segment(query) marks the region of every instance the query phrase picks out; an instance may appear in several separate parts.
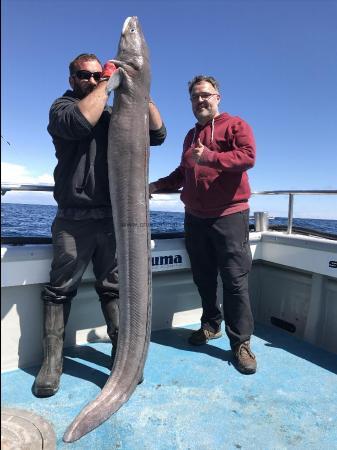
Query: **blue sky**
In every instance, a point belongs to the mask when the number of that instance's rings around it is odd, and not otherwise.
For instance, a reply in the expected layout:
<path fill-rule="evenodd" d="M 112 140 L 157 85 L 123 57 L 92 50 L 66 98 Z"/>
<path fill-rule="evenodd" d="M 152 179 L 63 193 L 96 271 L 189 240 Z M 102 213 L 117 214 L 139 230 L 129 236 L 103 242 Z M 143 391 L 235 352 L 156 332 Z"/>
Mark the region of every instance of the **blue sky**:
<path fill-rule="evenodd" d="M 163 146 L 151 149 L 150 181 L 169 174 L 179 164 L 184 136 L 195 122 L 188 96 L 187 83 L 195 74 L 210 74 L 219 80 L 222 94 L 221 110 L 243 117 L 253 128 L 257 144 L 257 164 L 249 173 L 252 191 L 298 189 L 337 189 L 337 84 L 337 2 L 325 0 L 214 1 L 158 1 L 68 0 L 2 0 L 2 181 L 45 183 L 52 182 L 52 174 L 56 161 L 51 139 L 46 130 L 50 104 L 68 88 L 68 64 L 74 57 L 83 52 L 94 52 L 103 62 L 115 56 L 122 25 L 128 15 L 138 15 L 151 53 L 152 83 L 151 93 L 161 112 L 168 130 L 168 137 Z M 337 196 L 316 196 L 312 197 L 296 197 L 294 216 L 301 217 L 337 218 Z M 264 210 L 279 216 L 287 213 L 287 197 L 255 196 L 251 199 L 251 211 Z M 9 193 L 2 199 L 6 202 L 54 203 L 49 194 Z M 176 196 L 156 198 L 151 203 L 151 209 L 183 210 Z"/>

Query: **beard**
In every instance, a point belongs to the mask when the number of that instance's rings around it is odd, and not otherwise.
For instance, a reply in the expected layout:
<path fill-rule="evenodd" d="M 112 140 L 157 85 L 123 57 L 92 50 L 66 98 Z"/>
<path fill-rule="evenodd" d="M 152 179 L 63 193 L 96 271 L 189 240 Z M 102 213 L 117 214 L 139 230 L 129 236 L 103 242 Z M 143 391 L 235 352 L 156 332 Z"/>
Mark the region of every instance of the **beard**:
<path fill-rule="evenodd" d="M 201 108 L 197 108 L 194 112 L 195 117 L 199 120 L 200 119 L 205 119 L 211 117 L 212 113 L 209 108 L 205 107 L 199 107 Z"/>
<path fill-rule="evenodd" d="M 91 85 L 88 84 L 84 86 L 78 83 L 75 83 L 73 90 L 74 93 L 78 99 L 82 99 L 86 97 L 88 95 L 94 90 L 96 86 Z"/>

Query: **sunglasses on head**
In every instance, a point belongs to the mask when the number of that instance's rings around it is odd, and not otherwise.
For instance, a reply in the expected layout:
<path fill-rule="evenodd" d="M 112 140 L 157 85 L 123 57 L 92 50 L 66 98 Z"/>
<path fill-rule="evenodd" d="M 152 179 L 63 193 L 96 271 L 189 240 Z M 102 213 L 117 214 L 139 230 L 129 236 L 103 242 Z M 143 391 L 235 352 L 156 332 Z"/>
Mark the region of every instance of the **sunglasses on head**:
<path fill-rule="evenodd" d="M 77 70 L 74 75 L 79 79 L 82 80 L 90 80 L 90 79 L 92 76 L 97 83 L 101 78 L 102 74 L 102 72 L 95 72 L 93 73 L 89 71 L 85 70 Z"/>

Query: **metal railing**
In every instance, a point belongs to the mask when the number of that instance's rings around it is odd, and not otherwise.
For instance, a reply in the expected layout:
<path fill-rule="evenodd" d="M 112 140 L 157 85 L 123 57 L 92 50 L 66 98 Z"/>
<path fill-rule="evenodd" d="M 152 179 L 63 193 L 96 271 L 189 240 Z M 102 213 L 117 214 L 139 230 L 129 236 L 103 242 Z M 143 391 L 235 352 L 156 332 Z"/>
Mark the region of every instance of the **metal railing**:
<path fill-rule="evenodd" d="M 266 191 L 252 192 L 252 195 L 288 195 L 289 198 L 288 203 L 288 218 L 287 233 L 290 234 L 292 233 L 293 222 L 294 200 L 294 195 L 337 195 L 337 190 L 276 190 L 272 191 Z M 22 184 L 1 184 L 1 195 L 3 195 L 10 191 L 31 191 L 52 192 L 55 186 L 51 185 L 44 185 Z M 180 194 L 179 190 L 172 191 L 166 190 L 156 191 L 155 195 L 156 194 Z"/>
<path fill-rule="evenodd" d="M 294 195 L 337 195 L 337 190 L 278 190 L 274 191 L 268 191 L 252 192 L 252 195 L 289 195 L 288 206 L 288 218 L 287 233 L 290 234 L 292 233 L 293 221 L 294 199 Z"/>
<path fill-rule="evenodd" d="M 45 185 L 23 184 L 11 184 L 3 183 L 5 184 L 1 184 L 1 195 L 5 195 L 7 192 L 12 191 L 32 191 L 49 192 L 53 192 L 54 188 L 54 185 Z"/>

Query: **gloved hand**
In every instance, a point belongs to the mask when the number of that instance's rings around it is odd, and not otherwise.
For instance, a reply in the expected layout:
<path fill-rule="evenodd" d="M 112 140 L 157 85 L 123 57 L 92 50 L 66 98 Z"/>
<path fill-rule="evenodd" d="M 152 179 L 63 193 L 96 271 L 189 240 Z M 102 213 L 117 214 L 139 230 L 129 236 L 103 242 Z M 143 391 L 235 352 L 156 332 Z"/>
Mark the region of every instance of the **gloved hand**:
<path fill-rule="evenodd" d="M 112 74 L 117 70 L 118 70 L 114 63 L 110 62 L 112 61 L 108 61 L 104 64 L 103 69 L 101 79 L 109 79 Z"/>

